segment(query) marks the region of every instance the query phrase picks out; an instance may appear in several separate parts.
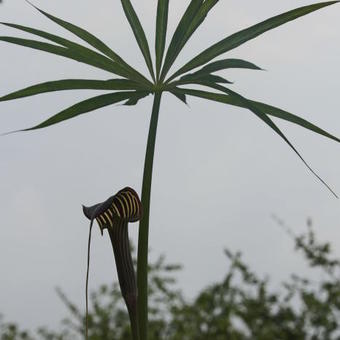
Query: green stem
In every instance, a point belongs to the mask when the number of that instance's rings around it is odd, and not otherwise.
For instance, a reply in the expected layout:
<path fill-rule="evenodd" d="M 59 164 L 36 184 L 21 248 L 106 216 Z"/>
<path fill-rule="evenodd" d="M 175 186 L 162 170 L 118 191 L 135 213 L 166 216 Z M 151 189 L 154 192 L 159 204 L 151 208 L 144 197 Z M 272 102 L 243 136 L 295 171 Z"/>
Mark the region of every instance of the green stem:
<path fill-rule="evenodd" d="M 143 217 L 140 222 L 139 231 L 138 249 L 137 276 L 138 300 L 138 312 L 140 340 L 147 340 L 148 310 L 148 247 L 149 225 L 150 204 L 150 200 L 152 176 L 153 163 L 156 137 L 157 128 L 161 97 L 161 92 L 156 92 L 154 95 L 154 99 L 152 113 L 150 123 L 148 139 L 145 159 L 142 190 L 142 195 Z"/>

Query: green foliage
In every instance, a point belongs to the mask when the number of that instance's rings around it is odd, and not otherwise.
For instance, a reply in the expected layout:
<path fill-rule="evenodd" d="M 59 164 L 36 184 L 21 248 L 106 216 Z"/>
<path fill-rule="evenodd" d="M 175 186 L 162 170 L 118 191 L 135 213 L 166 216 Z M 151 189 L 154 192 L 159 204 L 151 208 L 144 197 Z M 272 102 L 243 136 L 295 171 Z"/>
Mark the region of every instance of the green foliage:
<path fill-rule="evenodd" d="M 277 289 L 273 289 L 269 279 L 258 276 L 242 259 L 241 253 L 224 250 L 229 265 L 224 279 L 205 288 L 192 300 L 185 299 L 182 292 L 177 289 L 176 276 L 181 266 L 167 264 L 163 256 L 149 266 L 149 316 L 149 340 L 165 339 L 172 340 L 223 340 L 227 339 L 240 340 L 270 340 L 274 339 L 287 340 L 331 340 L 339 339 L 340 333 L 340 260 L 334 257 L 329 243 L 322 243 L 316 240 L 314 233 L 310 227 L 307 233 L 297 236 L 292 236 L 297 250 L 304 258 L 309 268 L 315 271 L 320 280 L 315 281 L 301 275 L 293 275 Z M 118 284 L 114 283 L 111 287 L 104 285 L 91 294 L 91 302 L 89 340 L 131 340 L 128 315 L 124 307 Z M 0 340 L 40 339 L 45 340 L 62 340 L 81 339 L 84 333 L 84 313 L 59 290 L 58 294 L 71 315 L 63 321 L 62 331 L 56 332 L 41 328 L 34 337 L 27 332 L 21 330 L 14 324 L 0 323 Z"/>
<path fill-rule="evenodd" d="M 33 340 L 28 331 L 24 331 L 20 330 L 18 326 L 14 323 L 5 323 L 2 319 L 1 314 L 0 316 L 0 339 L 3 340 Z"/>
<path fill-rule="evenodd" d="M 327 185 L 309 166 L 295 148 L 271 119 L 270 115 L 286 120 L 329 138 L 338 141 L 340 140 L 311 123 L 288 112 L 263 103 L 255 102 L 218 83 L 230 83 L 220 76 L 211 74 L 217 71 L 231 67 L 260 69 L 247 61 L 231 62 L 227 60 L 212 61 L 217 57 L 270 30 L 315 11 L 334 4 L 340 1 L 323 2 L 301 7 L 273 17 L 231 35 L 207 48 L 188 62 L 168 78 L 166 78 L 177 57 L 190 38 L 218 2 L 218 0 L 191 0 L 176 29 L 166 52 L 165 47 L 169 1 L 158 0 L 156 24 L 155 58 L 156 62 L 156 73 L 152 60 L 149 45 L 142 26 L 130 0 L 121 0 L 125 15 L 130 25 L 151 76 L 152 82 L 123 60 L 120 56 L 94 35 L 82 28 L 54 16 L 37 8 L 40 13 L 89 44 L 90 48 L 61 37 L 36 29 L 15 24 L 3 23 L 8 26 L 48 40 L 52 43 L 14 37 L 1 36 L 0 41 L 6 42 L 50 53 L 83 63 L 122 77 L 116 80 L 112 88 L 100 80 L 70 80 L 52 81 L 30 87 L 2 97 L 0 101 L 8 100 L 46 92 L 75 89 L 110 90 L 109 94 L 93 97 L 72 106 L 56 114 L 49 119 L 28 130 L 38 129 L 53 125 L 90 111 L 122 101 L 127 105 L 134 105 L 149 94 L 154 94 L 154 100 L 144 169 L 142 201 L 145 212 L 139 228 L 138 259 L 139 322 L 141 339 L 147 340 L 147 265 L 150 201 L 153 159 L 158 118 L 162 92 L 170 92 L 180 100 L 186 103 L 186 96 L 195 96 L 248 109 L 275 131 L 296 153 L 317 178 L 330 189 Z M 214 89 L 218 93 L 210 93 L 202 90 L 195 91 L 178 86 L 193 84 Z M 186 73 L 202 66 L 202 69 L 190 75 Z"/>

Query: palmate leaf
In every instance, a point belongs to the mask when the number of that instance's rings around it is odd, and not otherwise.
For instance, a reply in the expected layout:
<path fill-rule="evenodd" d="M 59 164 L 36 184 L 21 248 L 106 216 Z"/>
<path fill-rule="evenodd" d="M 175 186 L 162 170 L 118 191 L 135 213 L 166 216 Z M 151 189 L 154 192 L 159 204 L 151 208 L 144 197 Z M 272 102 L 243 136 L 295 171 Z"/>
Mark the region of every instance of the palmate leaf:
<path fill-rule="evenodd" d="M 155 81 L 155 77 L 152 62 L 149 46 L 142 26 L 134 9 L 130 1 L 131 0 L 121 0 L 122 6 L 129 23 L 131 27 L 135 37 L 138 45 L 144 57 L 145 61 L 153 80 Z"/>
<path fill-rule="evenodd" d="M 169 0 L 158 0 L 157 12 L 156 25 L 155 51 L 156 57 L 156 79 L 159 80 L 159 76 L 162 63 L 164 54 L 166 39 L 167 28 L 168 18 L 169 4 Z"/>
<path fill-rule="evenodd" d="M 327 6 L 332 5 L 340 1 L 327 1 L 329 2 L 318 3 L 311 5 L 301 7 L 270 18 L 260 23 L 247 28 L 236 33 L 222 40 L 208 48 L 192 59 L 171 76 L 168 81 L 172 80 L 178 76 L 204 64 L 210 61 L 216 57 L 237 47 L 252 39 L 253 39 L 262 34 L 279 26 L 315 11 Z"/>
<path fill-rule="evenodd" d="M 133 92 L 129 91 L 130 92 L 119 92 L 111 93 L 93 97 L 86 100 L 80 102 L 60 112 L 39 124 L 30 128 L 25 129 L 13 132 L 36 130 L 47 127 L 75 117 L 82 114 L 110 105 L 126 100 L 145 97 L 148 93 L 144 91 L 137 91 Z"/>
<path fill-rule="evenodd" d="M 44 93 L 67 90 L 78 90 L 82 89 L 95 90 L 135 90 L 139 89 L 142 90 L 141 85 L 132 81 L 125 79 L 94 80 L 82 79 L 63 79 L 61 80 L 51 81 L 38 84 L 22 89 L 6 95 L 0 98 L 0 102 L 5 101 L 12 100 L 25 97 L 32 96 Z"/>
<path fill-rule="evenodd" d="M 28 47 L 34 49 L 43 51 L 78 61 L 115 74 L 121 75 L 122 68 L 111 60 L 93 51 L 88 51 L 84 54 L 80 53 L 75 49 L 71 49 L 56 45 L 38 41 L 34 40 L 20 38 L 14 37 L 0 36 L 0 41 L 3 41 L 17 45 Z"/>
<path fill-rule="evenodd" d="M 82 28 L 66 21 L 56 17 L 40 9 L 34 5 L 27 1 L 29 3 L 37 10 L 46 17 L 65 29 L 77 36 L 84 41 L 105 55 L 119 64 L 127 73 L 129 78 L 141 81 L 143 83 L 150 83 L 145 77 L 133 68 L 128 64 L 115 52 L 102 41 L 95 36 L 93 34 Z"/>
<path fill-rule="evenodd" d="M 309 122 L 287 112 L 262 103 L 252 101 L 229 89 L 211 82 L 201 81 L 197 82 L 197 84 L 207 86 L 228 94 L 226 95 L 222 95 L 203 91 L 187 89 L 181 89 L 177 88 L 172 90 L 175 92 L 193 95 L 199 97 L 219 102 L 237 106 L 247 108 L 262 120 L 276 132 L 292 149 L 298 156 L 310 171 L 330 190 L 335 197 L 338 197 L 334 191 L 330 187 L 308 164 L 297 150 L 271 119 L 267 116 L 273 112 L 278 113 L 272 115 L 286 120 L 302 126 L 312 131 L 323 135 L 339 142 L 340 140 L 314 125 Z"/>

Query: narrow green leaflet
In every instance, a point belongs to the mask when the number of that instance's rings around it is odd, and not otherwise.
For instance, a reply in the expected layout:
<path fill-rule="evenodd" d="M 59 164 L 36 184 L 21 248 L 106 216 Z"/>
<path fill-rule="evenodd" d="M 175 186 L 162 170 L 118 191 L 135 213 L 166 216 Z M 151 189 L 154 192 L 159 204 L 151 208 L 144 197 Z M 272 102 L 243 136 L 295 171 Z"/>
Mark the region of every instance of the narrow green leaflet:
<path fill-rule="evenodd" d="M 166 75 L 180 51 L 181 47 L 185 38 L 186 33 L 187 33 L 191 23 L 201 7 L 203 3 L 203 0 L 191 0 L 191 1 L 185 12 L 182 17 L 174 33 L 167 51 L 165 58 L 164 64 L 162 70 L 160 79 L 163 81 Z"/>
<path fill-rule="evenodd" d="M 137 104 L 140 100 L 144 98 L 150 94 L 150 92 L 146 91 L 138 91 L 138 93 L 136 92 L 135 96 L 131 98 L 122 105 L 129 106 L 133 106 Z"/>
<path fill-rule="evenodd" d="M 298 116 L 292 114 L 286 111 L 276 107 L 263 103 L 256 101 L 251 101 L 253 105 L 267 114 L 276 117 L 290 122 L 301 126 L 314 132 L 324 136 L 337 142 L 340 142 L 340 139 L 313 124 L 306 120 Z"/>
<path fill-rule="evenodd" d="M 142 26 L 132 5 L 130 0 L 121 0 L 122 5 L 126 16 L 132 29 L 137 42 L 143 55 L 148 68 L 153 80 L 155 81 L 155 77 L 152 62 L 149 46 Z"/>
<path fill-rule="evenodd" d="M 176 91 L 168 91 L 176 97 L 181 101 L 187 105 L 188 105 L 187 102 L 186 95 L 180 92 Z"/>
<path fill-rule="evenodd" d="M 313 173 L 316 178 L 318 178 L 321 183 L 324 184 L 333 195 L 338 198 L 336 194 L 324 180 L 314 171 L 297 150 L 272 120 L 268 117 L 266 113 L 261 110 L 259 106 L 255 105 L 250 101 L 244 97 L 233 91 L 220 85 L 215 84 L 207 82 L 201 82 L 201 84 L 210 87 L 228 94 L 232 98 L 237 101 L 243 104 L 242 106 L 248 109 L 254 113 L 258 117 L 262 120 L 276 132 L 292 149 L 302 161 L 309 170 Z"/>
<path fill-rule="evenodd" d="M 106 61 L 103 56 L 95 52 L 91 52 L 91 56 L 88 54 L 84 55 L 80 53 L 73 49 L 66 48 L 52 44 L 47 43 L 34 40 L 25 39 L 13 37 L 0 36 L 0 41 L 3 41 L 14 44 L 27 47 L 34 49 L 43 51 L 64 57 L 93 66 L 112 73 L 117 74 L 121 73 L 119 69 L 120 67 L 111 60 L 106 57 Z"/>
<path fill-rule="evenodd" d="M 156 55 L 156 77 L 158 81 L 163 58 L 164 54 L 166 39 L 167 28 L 168 18 L 169 4 L 169 0 L 158 0 L 157 12 L 156 25 L 155 51 Z"/>
<path fill-rule="evenodd" d="M 265 114 L 282 119 L 300 126 L 309 130 L 313 132 L 338 142 L 340 142 L 340 139 L 331 134 L 308 121 L 298 116 L 281 109 L 261 102 L 248 100 L 251 104 L 257 107 L 262 110 Z M 244 104 L 238 100 L 228 95 L 199 90 L 191 89 L 177 88 L 177 87 L 171 90 L 173 92 L 189 95 L 206 99 L 230 105 L 245 108 L 247 107 Z"/>
<path fill-rule="evenodd" d="M 116 92 L 93 97 L 78 103 L 62 111 L 51 117 L 45 121 L 33 127 L 25 129 L 19 131 L 27 131 L 39 129 L 47 127 L 61 122 L 75 117 L 82 114 L 110 105 L 132 98 L 135 98 L 135 96 L 139 96 L 138 92 Z"/>
<path fill-rule="evenodd" d="M 106 45 L 106 44 L 91 33 L 84 29 L 66 21 L 56 17 L 42 10 L 30 3 L 30 4 L 42 14 L 54 22 L 70 32 L 77 36 L 88 44 L 104 54 L 111 59 L 115 61 L 123 67 L 128 73 L 131 79 L 139 80 L 143 83 L 150 83 L 146 78 L 124 61 L 119 55 Z"/>
<path fill-rule="evenodd" d="M 169 50 L 172 53 L 169 53 L 169 58 L 164 69 L 162 73 L 162 78 L 163 80 L 174 62 L 181 51 L 187 42 L 200 25 L 201 25 L 212 8 L 217 4 L 218 0 L 207 0 L 202 3 L 202 1 L 200 7 L 195 14 L 189 13 L 187 17 L 183 17 L 183 27 L 180 27 L 179 34 L 180 32 L 180 38 L 175 38 L 175 44 L 171 51 L 169 46 Z M 199 1 L 192 1 L 193 5 L 196 6 L 201 2 Z"/>
<path fill-rule="evenodd" d="M 176 84 L 177 85 L 185 83 L 188 83 L 187 80 L 197 80 L 202 79 L 207 80 L 207 76 L 212 76 L 211 73 L 221 70 L 225 69 L 236 68 L 240 68 L 258 70 L 263 70 L 252 63 L 239 59 L 226 59 L 224 60 L 217 61 L 207 65 L 201 69 L 193 73 L 188 73 L 181 77 L 179 81 L 172 82 L 170 85 Z M 233 83 L 226 80 L 225 79 L 224 83 Z M 214 82 L 222 82 L 220 81 L 215 81 L 211 79 Z"/>
<path fill-rule="evenodd" d="M 233 68 L 241 69 L 262 70 L 264 70 L 250 62 L 240 59 L 224 59 L 208 64 L 201 69 L 195 72 L 195 74 L 201 74 L 212 73 L 217 71 L 222 70 Z"/>
<path fill-rule="evenodd" d="M 116 71 L 115 73 L 121 76 L 128 77 L 129 75 L 124 68 L 123 68 L 118 64 L 110 59 L 94 51 L 79 44 L 75 43 L 71 41 L 44 31 L 38 30 L 33 28 L 15 24 L 9 23 L 0 23 L 2 24 L 19 30 L 24 31 L 37 36 L 47 39 L 65 47 L 69 48 L 71 52 L 73 51 L 82 56 L 87 58 L 91 60 L 96 60 L 104 64 L 110 64 Z"/>
<path fill-rule="evenodd" d="M 211 9 L 217 4 L 219 0 L 205 0 L 198 12 L 196 16 L 195 16 L 190 24 L 189 28 L 185 34 L 183 42 L 180 47 L 180 51 L 183 48 L 186 43 L 197 29 L 204 21 Z"/>
<path fill-rule="evenodd" d="M 253 26 L 249 27 L 234 34 L 222 40 L 208 48 L 195 57 L 182 67 L 169 78 L 169 81 L 184 73 L 189 71 L 206 63 L 218 56 L 233 49 L 254 38 L 266 32 L 279 26 L 327 6 L 332 5 L 340 1 L 329 1 L 301 7 L 284 13 L 273 17 Z"/>
<path fill-rule="evenodd" d="M 270 127 L 286 142 L 302 161 L 305 165 L 329 190 L 334 196 L 338 198 L 337 194 L 333 191 L 330 187 L 311 167 L 288 139 L 270 118 L 257 106 L 252 104 L 249 100 L 235 92 L 229 89 L 219 85 L 214 85 L 214 88 L 219 89 L 217 90 L 223 91 L 229 95 L 240 101 L 251 111 L 258 117 L 262 120 Z"/>
<path fill-rule="evenodd" d="M 77 79 L 65 79 L 59 80 L 46 82 L 34 85 L 12 93 L 6 95 L 0 98 L 0 102 L 36 95 L 44 93 L 67 90 L 77 90 L 81 89 L 100 90 L 129 90 L 140 89 L 140 85 L 132 81 L 124 79 L 96 80 Z"/>
<path fill-rule="evenodd" d="M 202 80 L 203 81 L 210 81 L 216 83 L 226 83 L 231 84 L 233 83 L 224 78 L 220 76 L 211 74 L 197 74 L 193 73 L 195 74 L 188 74 L 182 77 L 181 78 L 180 80 L 174 83 L 174 84 L 178 85 L 182 84 L 186 84 L 191 83 L 196 80 L 198 81 Z"/>
<path fill-rule="evenodd" d="M 108 46 L 95 36 L 86 30 L 77 26 L 73 24 L 56 17 L 42 10 L 34 5 L 30 3 L 34 8 L 49 19 L 77 36 L 87 43 L 112 59 L 118 62 L 123 61 L 121 57 L 109 48 Z"/>

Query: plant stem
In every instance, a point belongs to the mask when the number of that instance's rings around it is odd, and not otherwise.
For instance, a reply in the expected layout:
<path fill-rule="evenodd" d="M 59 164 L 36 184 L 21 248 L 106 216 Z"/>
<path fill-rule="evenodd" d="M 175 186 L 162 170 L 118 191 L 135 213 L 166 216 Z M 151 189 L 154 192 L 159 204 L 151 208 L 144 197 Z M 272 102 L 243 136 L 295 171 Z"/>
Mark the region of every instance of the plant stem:
<path fill-rule="evenodd" d="M 128 222 L 124 221 L 121 221 L 112 228 L 108 229 L 109 234 L 113 248 L 120 287 L 122 295 L 125 301 L 129 314 L 133 340 L 139 340 L 139 331 L 137 313 L 137 290 L 135 274 L 131 254 L 128 235 Z"/>
<path fill-rule="evenodd" d="M 161 92 L 155 92 L 151 118 L 150 123 L 148 139 L 145 159 L 142 190 L 142 198 L 141 200 L 143 208 L 143 217 L 140 222 L 139 229 L 138 251 L 137 264 L 137 276 L 138 298 L 138 314 L 139 326 L 140 340 L 147 340 L 148 312 L 148 247 L 149 225 L 150 203 L 153 164 L 155 145 L 161 97 Z"/>

